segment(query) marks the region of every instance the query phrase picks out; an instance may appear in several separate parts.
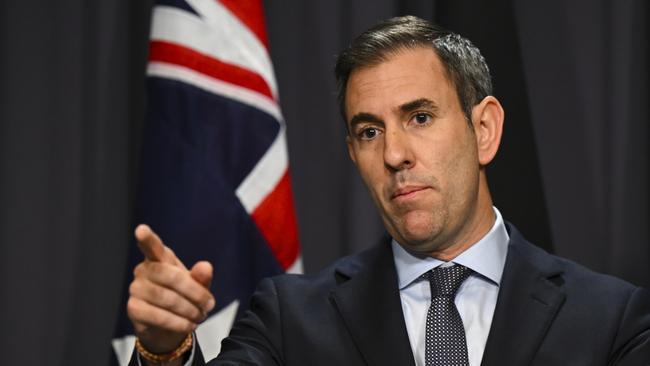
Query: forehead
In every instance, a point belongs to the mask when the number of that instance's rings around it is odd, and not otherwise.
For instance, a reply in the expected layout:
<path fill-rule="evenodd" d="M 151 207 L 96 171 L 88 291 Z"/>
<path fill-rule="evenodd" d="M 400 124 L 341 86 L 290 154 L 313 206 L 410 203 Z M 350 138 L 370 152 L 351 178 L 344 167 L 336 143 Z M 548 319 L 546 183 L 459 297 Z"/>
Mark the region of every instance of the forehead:
<path fill-rule="evenodd" d="M 445 68 L 437 55 L 431 47 L 418 47 L 397 52 L 378 64 L 357 69 L 352 72 L 348 80 L 345 102 L 346 114 L 349 118 L 358 113 L 384 114 L 402 104 L 418 99 L 425 98 L 432 100 L 439 105 L 457 103 L 454 90 L 446 75 Z"/>

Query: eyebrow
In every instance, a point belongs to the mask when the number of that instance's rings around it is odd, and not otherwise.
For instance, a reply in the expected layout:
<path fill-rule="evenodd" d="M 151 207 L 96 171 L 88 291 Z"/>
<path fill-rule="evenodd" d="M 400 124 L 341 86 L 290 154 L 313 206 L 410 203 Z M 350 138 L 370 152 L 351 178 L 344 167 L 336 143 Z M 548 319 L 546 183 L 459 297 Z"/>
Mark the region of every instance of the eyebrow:
<path fill-rule="evenodd" d="M 350 129 L 354 129 L 355 126 L 361 123 L 366 122 L 376 123 L 383 124 L 383 120 L 377 116 L 373 114 L 364 112 L 355 115 L 351 118 L 350 123 Z"/>
<path fill-rule="evenodd" d="M 397 107 L 400 113 L 404 114 L 420 109 L 427 109 L 431 110 L 434 114 L 437 112 L 438 108 L 437 104 L 433 101 L 429 99 L 425 98 L 420 98 L 415 100 L 407 102 Z M 350 121 L 350 130 L 354 129 L 355 126 L 361 123 L 366 122 L 382 124 L 384 123 L 383 119 L 373 114 L 365 112 L 361 112 L 353 116 Z"/>
<path fill-rule="evenodd" d="M 405 103 L 399 106 L 398 109 L 403 114 L 411 112 L 415 110 L 425 108 L 430 110 L 435 113 L 438 109 L 437 104 L 433 101 L 429 99 L 425 98 L 420 98 L 415 100 Z"/>

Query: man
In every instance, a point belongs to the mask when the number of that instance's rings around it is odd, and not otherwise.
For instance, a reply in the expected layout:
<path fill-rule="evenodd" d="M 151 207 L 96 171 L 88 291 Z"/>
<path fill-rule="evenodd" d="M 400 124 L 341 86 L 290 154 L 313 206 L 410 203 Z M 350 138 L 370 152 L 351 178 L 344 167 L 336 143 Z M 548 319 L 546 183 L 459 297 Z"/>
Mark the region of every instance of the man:
<path fill-rule="evenodd" d="M 341 106 L 348 130 L 348 150 L 379 210 L 390 239 L 368 251 L 340 260 L 315 276 L 283 276 L 263 281 L 251 302 L 251 311 L 233 327 L 230 337 L 223 342 L 221 355 L 209 365 L 259 364 L 264 365 L 646 365 L 650 360 L 650 297 L 646 291 L 611 277 L 596 274 L 575 264 L 550 255 L 528 243 L 512 225 L 506 224 L 492 204 L 485 169 L 498 150 L 505 115 L 499 101 L 492 96 L 489 70 L 478 50 L 467 40 L 414 17 L 401 17 L 382 22 L 359 36 L 338 58 L 336 69 Z M 172 359 L 168 364 L 203 364 L 200 347 L 192 341 L 191 332 L 213 306 L 214 300 L 207 290 L 213 268 L 201 261 L 188 270 L 147 226 L 140 226 L 135 232 L 146 260 L 136 267 L 127 309 L 139 340 L 133 364 Z"/>

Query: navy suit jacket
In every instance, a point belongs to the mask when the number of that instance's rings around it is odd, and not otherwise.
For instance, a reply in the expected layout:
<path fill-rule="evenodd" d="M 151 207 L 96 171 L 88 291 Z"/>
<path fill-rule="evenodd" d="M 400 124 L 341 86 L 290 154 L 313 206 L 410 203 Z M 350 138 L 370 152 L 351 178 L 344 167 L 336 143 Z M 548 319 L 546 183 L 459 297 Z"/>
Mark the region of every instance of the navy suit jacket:
<path fill-rule="evenodd" d="M 252 299 L 250 312 L 234 325 L 229 337 L 223 341 L 221 354 L 207 365 L 311 365 L 415 365 L 402 312 L 392 251 L 388 241 L 362 253 L 341 259 L 317 275 L 311 276 L 286 275 L 264 280 Z M 613 277 L 595 273 L 570 261 L 554 256 L 527 242 L 513 226 L 507 225 L 510 237 L 507 257 L 495 311 L 482 362 L 484 366 L 517 366 L 526 365 L 547 366 L 650 365 L 650 292 Z M 200 350 L 195 356 L 194 365 L 204 365 Z"/>

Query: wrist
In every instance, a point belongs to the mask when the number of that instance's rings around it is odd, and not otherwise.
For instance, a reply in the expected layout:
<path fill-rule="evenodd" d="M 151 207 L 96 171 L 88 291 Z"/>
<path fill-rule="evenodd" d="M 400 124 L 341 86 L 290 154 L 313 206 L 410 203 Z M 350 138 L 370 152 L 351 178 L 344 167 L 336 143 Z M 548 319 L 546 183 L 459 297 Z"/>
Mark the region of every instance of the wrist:
<path fill-rule="evenodd" d="M 183 356 L 189 352 L 192 348 L 193 342 L 193 334 L 189 333 L 186 338 L 182 341 L 178 347 L 170 352 L 164 353 L 155 353 L 150 351 L 144 347 L 139 338 L 136 338 L 135 347 L 140 357 L 145 361 L 148 366 L 164 366 L 181 365 L 184 358 Z"/>

